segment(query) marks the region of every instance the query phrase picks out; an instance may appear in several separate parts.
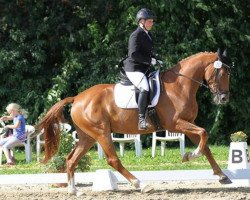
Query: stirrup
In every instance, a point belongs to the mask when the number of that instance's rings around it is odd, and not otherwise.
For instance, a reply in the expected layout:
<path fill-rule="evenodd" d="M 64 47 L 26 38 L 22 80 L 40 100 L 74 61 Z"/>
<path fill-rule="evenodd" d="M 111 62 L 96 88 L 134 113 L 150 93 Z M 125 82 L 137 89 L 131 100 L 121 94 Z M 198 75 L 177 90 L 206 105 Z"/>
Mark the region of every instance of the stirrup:
<path fill-rule="evenodd" d="M 138 129 L 141 130 L 147 130 L 148 126 L 148 122 L 147 124 L 146 119 L 142 119 L 144 120 L 140 120 L 138 124 Z"/>

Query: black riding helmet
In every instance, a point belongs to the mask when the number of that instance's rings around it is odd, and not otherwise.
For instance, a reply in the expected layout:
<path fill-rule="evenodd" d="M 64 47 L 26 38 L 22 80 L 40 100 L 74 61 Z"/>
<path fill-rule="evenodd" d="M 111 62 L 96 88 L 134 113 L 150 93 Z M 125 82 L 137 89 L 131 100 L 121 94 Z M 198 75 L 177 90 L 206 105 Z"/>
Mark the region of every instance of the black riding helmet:
<path fill-rule="evenodd" d="M 150 10 L 145 8 L 141 8 L 143 9 L 139 10 L 136 16 L 136 21 L 137 23 L 142 19 L 146 19 L 144 20 L 151 19 L 155 19 L 156 17 L 154 13 L 152 13 L 154 12 Z"/>

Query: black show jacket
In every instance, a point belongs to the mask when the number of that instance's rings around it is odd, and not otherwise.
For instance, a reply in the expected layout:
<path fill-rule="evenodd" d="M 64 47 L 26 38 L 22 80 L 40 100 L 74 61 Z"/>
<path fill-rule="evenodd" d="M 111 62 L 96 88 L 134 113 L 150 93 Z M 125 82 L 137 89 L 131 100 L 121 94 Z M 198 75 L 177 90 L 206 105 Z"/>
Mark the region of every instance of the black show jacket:
<path fill-rule="evenodd" d="M 128 49 L 128 55 L 127 59 L 124 60 L 124 70 L 130 72 L 138 71 L 141 72 L 145 73 L 150 66 L 151 62 L 153 46 L 153 40 L 152 36 L 150 32 L 146 33 L 141 27 L 138 27 L 130 36 L 129 40 Z"/>

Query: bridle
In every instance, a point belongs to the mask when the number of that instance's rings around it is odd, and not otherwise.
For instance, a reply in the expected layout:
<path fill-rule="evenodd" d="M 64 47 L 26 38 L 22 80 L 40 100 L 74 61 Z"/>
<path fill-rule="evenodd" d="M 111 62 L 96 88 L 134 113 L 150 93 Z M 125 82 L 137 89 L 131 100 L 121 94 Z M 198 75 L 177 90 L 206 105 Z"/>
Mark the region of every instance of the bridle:
<path fill-rule="evenodd" d="M 220 91 L 218 86 L 220 85 L 220 79 L 218 78 L 219 76 L 220 69 L 223 67 L 225 67 L 228 73 L 228 76 L 230 76 L 230 71 L 231 67 L 228 65 L 220 61 L 222 64 L 221 68 L 215 68 L 214 67 L 213 72 L 209 78 L 206 82 L 207 82 L 207 87 L 211 92 L 214 96 L 220 95 L 218 96 L 225 94 L 223 95 L 228 95 L 231 93 L 228 91 Z M 215 80 L 215 84 L 214 82 L 215 88 L 214 86 L 215 90 L 212 88 L 208 86 L 210 85 L 209 82 L 214 78 Z"/>
<path fill-rule="evenodd" d="M 206 82 L 208 83 L 206 84 L 205 84 L 202 82 L 192 78 L 180 73 L 173 70 L 170 70 L 178 76 L 181 76 L 193 81 L 194 82 L 198 83 L 199 85 L 204 87 L 210 90 L 213 95 L 221 95 L 226 94 L 226 95 L 230 93 L 229 91 L 220 91 L 217 86 L 220 84 L 220 79 L 218 79 L 220 69 L 223 67 L 226 67 L 228 74 L 229 77 L 230 75 L 230 70 L 233 66 L 233 64 L 231 68 L 229 65 L 228 65 L 224 63 L 219 60 L 222 64 L 221 68 L 214 68 L 213 72 L 212 72 L 210 77 L 209 78 Z M 214 78 L 215 80 L 215 90 L 208 85 L 210 85 L 209 82 Z M 208 64 L 208 66 L 214 63 L 215 62 L 212 62 Z"/>

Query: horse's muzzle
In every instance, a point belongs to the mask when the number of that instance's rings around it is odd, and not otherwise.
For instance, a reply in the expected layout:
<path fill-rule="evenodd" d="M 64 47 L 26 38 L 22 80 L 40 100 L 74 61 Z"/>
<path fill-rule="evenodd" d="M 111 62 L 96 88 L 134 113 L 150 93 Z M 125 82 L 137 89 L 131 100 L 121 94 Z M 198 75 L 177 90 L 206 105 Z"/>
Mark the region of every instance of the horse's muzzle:
<path fill-rule="evenodd" d="M 218 92 L 214 94 L 214 98 L 213 99 L 214 103 L 218 105 L 225 104 L 229 101 L 229 95 L 230 95 L 229 91 L 225 91 L 227 92 Z"/>

